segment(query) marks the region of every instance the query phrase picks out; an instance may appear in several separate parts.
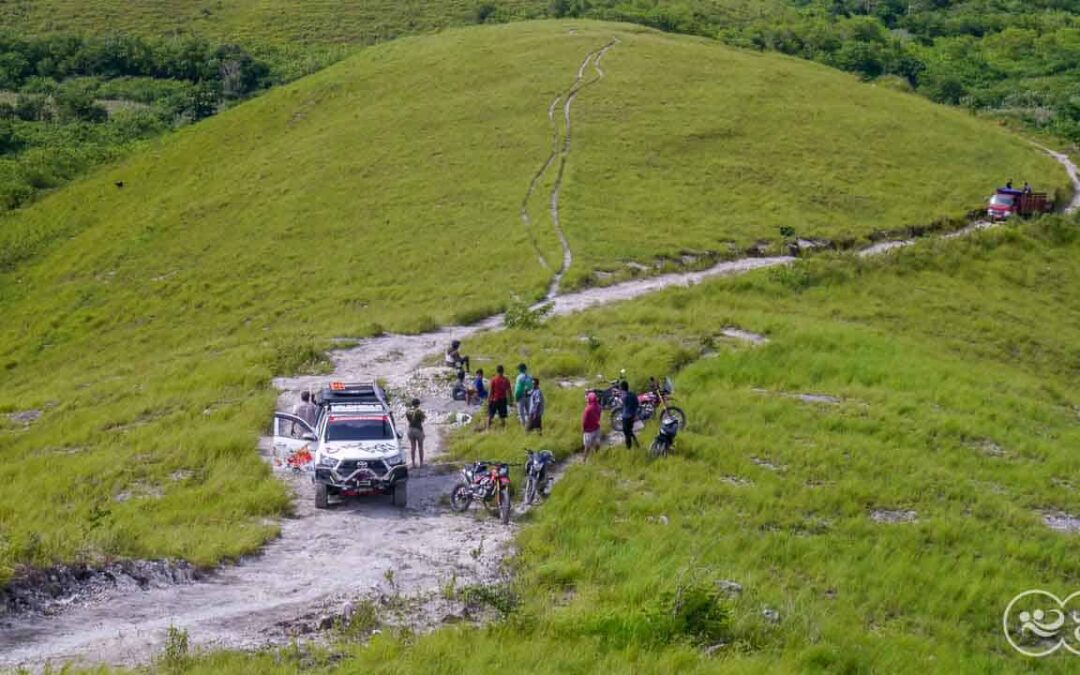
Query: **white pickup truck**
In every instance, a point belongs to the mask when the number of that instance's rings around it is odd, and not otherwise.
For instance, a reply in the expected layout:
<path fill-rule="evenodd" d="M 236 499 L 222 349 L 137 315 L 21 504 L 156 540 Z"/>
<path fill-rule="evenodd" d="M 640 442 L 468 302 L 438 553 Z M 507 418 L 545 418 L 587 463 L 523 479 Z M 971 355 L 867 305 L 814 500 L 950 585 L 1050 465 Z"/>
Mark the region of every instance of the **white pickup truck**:
<path fill-rule="evenodd" d="M 280 412 L 274 414 L 274 446 L 276 452 L 287 455 L 306 449 L 312 454 L 312 477 L 315 487 L 315 507 L 327 509 L 331 497 L 343 498 L 362 495 L 383 494 L 391 496 L 394 505 L 406 507 L 408 471 L 400 442 L 401 437 L 383 392 L 375 383 L 345 383 L 333 382 L 316 396 L 318 414 L 314 428 L 296 415 Z"/>

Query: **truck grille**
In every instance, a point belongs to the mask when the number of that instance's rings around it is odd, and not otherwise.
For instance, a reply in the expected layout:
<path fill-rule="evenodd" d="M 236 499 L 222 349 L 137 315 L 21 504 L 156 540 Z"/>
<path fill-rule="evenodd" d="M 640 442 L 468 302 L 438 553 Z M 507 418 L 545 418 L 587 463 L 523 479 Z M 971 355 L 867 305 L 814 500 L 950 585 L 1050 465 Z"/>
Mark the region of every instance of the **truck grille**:
<path fill-rule="evenodd" d="M 376 476 L 383 476 L 388 470 L 388 466 L 381 460 L 365 461 L 349 460 L 342 460 L 336 468 L 337 474 L 343 478 L 347 478 L 359 469 L 365 468 Z M 360 466 L 366 464 L 366 467 Z"/>

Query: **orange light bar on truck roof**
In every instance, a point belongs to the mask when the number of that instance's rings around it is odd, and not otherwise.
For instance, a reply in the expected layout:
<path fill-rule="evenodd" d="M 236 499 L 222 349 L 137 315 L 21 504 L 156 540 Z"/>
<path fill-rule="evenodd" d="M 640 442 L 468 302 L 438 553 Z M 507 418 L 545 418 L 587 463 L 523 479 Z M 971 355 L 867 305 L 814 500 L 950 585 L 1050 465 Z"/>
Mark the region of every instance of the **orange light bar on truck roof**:
<path fill-rule="evenodd" d="M 335 381 L 330 383 L 330 389 L 333 391 L 342 391 L 346 388 L 344 383 L 339 381 Z"/>

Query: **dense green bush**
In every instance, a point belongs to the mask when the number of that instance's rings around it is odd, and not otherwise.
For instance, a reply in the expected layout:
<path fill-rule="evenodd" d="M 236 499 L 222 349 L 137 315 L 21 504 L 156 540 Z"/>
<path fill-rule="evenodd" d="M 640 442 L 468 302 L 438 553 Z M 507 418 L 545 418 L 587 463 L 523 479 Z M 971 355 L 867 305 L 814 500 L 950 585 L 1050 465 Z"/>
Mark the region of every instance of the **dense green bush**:
<path fill-rule="evenodd" d="M 0 212 L 16 208 L 32 198 L 36 191 L 57 187 L 99 163 L 117 157 L 131 142 L 151 137 L 167 129 L 211 116 L 224 106 L 269 86 L 275 79 L 267 62 L 236 45 L 217 45 L 195 37 L 150 39 L 124 35 L 82 37 L 66 35 L 35 38 L 0 33 L 0 88 L 16 93 L 12 100 L 0 101 L 0 156 L 5 160 L 0 175 Z"/>

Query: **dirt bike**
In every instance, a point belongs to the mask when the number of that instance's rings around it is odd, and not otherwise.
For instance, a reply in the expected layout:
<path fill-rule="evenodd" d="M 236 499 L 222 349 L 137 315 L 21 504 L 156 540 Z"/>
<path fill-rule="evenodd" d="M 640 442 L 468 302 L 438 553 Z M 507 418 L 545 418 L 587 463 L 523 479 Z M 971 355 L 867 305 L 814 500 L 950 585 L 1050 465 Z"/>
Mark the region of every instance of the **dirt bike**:
<path fill-rule="evenodd" d="M 606 387 L 599 387 L 589 390 L 596 395 L 599 403 L 602 409 L 606 409 L 610 411 L 621 410 L 622 404 L 622 391 L 620 387 L 621 379 L 609 380 Z M 625 370 L 621 370 L 619 375 L 625 378 Z M 603 376 L 598 376 L 598 379 L 602 380 Z"/>
<path fill-rule="evenodd" d="M 538 452 L 526 449 L 527 458 L 525 468 L 525 485 L 523 501 L 527 506 L 535 502 L 537 495 L 546 495 L 549 489 L 551 478 L 548 472 L 548 466 L 553 465 L 555 461 L 552 453 L 546 450 Z"/>
<path fill-rule="evenodd" d="M 685 413 L 681 408 L 669 405 L 669 401 L 673 396 L 674 388 L 670 378 L 666 379 L 663 385 L 659 384 L 655 378 L 650 378 L 649 390 L 638 395 L 638 407 L 636 419 L 643 422 L 650 420 L 655 415 L 657 410 L 662 410 L 661 418 L 670 417 L 677 421 L 678 428 L 685 428 L 687 423 Z M 610 421 L 613 429 L 618 430 L 622 429 L 622 404 L 620 395 L 619 404 L 615 407 L 611 407 L 609 414 Z"/>
<path fill-rule="evenodd" d="M 661 417 L 658 433 L 650 445 L 650 452 L 653 457 L 662 457 L 667 455 L 671 450 L 680 425 L 677 420 L 673 417 L 665 415 Z"/>
<path fill-rule="evenodd" d="M 505 463 L 479 461 L 462 468 L 462 481 L 455 485 L 450 495 L 451 507 L 456 512 L 465 512 L 473 500 L 481 501 L 490 513 L 497 513 L 504 524 L 510 523 L 510 488 L 509 465 Z"/>

